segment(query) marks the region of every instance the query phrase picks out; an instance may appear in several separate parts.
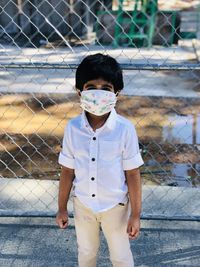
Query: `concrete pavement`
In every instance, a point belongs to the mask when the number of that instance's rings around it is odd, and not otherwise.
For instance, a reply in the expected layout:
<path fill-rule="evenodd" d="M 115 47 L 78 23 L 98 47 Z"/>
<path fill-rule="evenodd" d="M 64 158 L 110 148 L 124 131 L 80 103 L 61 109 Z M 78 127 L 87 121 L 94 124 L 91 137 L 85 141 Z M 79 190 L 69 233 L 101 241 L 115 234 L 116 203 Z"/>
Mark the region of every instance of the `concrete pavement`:
<path fill-rule="evenodd" d="M 52 181 L 21 179 L 5 179 L 1 178 L 0 184 L 0 267 L 17 266 L 21 267 L 30 266 L 37 267 L 41 266 L 46 267 L 77 267 L 77 249 L 73 218 L 70 218 L 70 224 L 68 228 L 64 230 L 60 230 L 55 223 L 55 215 L 57 207 L 57 197 L 58 181 Z M 143 185 L 143 208 L 141 224 L 141 232 L 140 236 L 137 240 L 131 241 L 131 246 L 135 259 L 135 267 L 145 267 L 196 266 L 200 267 L 200 225 L 199 188 L 160 186 L 151 186 Z M 101 245 L 98 263 L 97 267 L 111 267 L 109 260 L 107 245 L 101 232 Z M 166 220 L 168 218 L 183 218 L 183 220 Z M 72 206 L 70 201 L 69 206 L 69 211 L 72 216 Z M 152 220 L 152 217 L 157 218 L 165 218 L 165 220 L 157 219 Z M 184 220 L 185 217 L 194 220 L 190 221 Z M 30 216 L 43 216 L 45 217 L 32 217 Z"/>
<path fill-rule="evenodd" d="M 0 267 L 14 266 L 19 267 L 55 267 L 77 267 L 77 249 L 73 219 L 70 220 L 70 224 L 68 228 L 64 230 L 60 230 L 55 224 L 54 218 L 26 218 L 0 217 Z M 135 267 L 177 267 L 200 266 L 200 222 L 156 220 L 141 220 L 141 233 L 138 239 L 131 241 L 131 247 L 135 261 Z M 111 267 L 107 246 L 103 235 L 101 231 L 101 244 L 97 267 Z"/>

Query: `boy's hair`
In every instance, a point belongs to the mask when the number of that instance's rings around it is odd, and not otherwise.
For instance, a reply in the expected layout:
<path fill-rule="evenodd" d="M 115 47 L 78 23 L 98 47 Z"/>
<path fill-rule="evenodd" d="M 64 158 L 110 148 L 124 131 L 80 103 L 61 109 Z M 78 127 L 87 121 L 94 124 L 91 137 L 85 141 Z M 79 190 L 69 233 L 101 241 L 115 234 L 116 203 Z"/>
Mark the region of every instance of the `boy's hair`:
<path fill-rule="evenodd" d="M 110 56 L 101 54 L 102 53 L 98 53 L 96 54 L 87 56 L 83 60 L 78 67 L 76 73 L 76 88 L 82 91 L 83 89 L 84 84 L 91 80 L 102 79 L 110 83 L 114 86 L 114 89 L 115 93 L 118 91 L 122 90 L 124 85 L 123 81 L 122 70 L 119 64 L 115 59 Z"/>

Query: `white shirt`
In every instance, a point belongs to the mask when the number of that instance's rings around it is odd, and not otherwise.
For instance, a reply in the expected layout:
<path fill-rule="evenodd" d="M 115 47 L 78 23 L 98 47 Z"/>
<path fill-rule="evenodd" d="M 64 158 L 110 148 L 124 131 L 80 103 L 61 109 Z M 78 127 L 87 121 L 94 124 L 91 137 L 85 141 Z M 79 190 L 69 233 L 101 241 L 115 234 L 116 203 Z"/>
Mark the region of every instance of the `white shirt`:
<path fill-rule="evenodd" d="M 109 209 L 121 202 L 127 202 L 127 194 L 128 190 L 125 178 L 124 170 L 131 170 L 144 164 L 139 149 L 138 140 L 134 125 L 128 120 L 116 113 L 115 109 L 113 109 L 110 114 L 104 125 L 95 131 L 91 127 L 88 122 L 85 112 L 75 118 L 71 119 L 66 126 L 64 134 L 62 151 L 60 152 L 59 159 L 59 163 L 64 166 L 75 170 L 75 178 L 73 182 L 74 188 L 74 193 L 84 205 L 96 212 L 101 212 Z"/>

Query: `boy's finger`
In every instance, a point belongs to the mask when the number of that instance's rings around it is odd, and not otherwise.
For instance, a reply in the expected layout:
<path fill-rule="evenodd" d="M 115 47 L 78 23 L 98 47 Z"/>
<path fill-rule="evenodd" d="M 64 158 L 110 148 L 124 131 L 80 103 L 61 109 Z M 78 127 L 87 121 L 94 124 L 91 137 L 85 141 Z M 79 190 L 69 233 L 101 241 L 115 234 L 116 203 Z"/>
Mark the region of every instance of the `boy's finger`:
<path fill-rule="evenodd" d="M 135 235 L 135 233 L 136 232 L 132 231 L 132 227 L 131 226 L 128 232 L 128 235 L 130 239 L 133 239 Z"/>
<path fill-rule="evenodd" d="M 138 231 L 134 228 L 132 228 L 131 235 L 134 236 L 137 232 Z"/>
<path fill-rule="evenodd" d="M 130 224 L 128 224 L 127 227 L 127 233 L 130 234 L 131 232 L 131 228 L 132 228 Z"/>
<path fill-rule="evenodd" d="M 139 231 L 135 230 L 137 231 L 133 231 L 129 234 L 129 238 L 134 239 L 138 237 L 139 235 Z"/>
<path fill-rule="evenodd" d="M 59 220 L 59 224 L 58 222 L 60 228 L 62 229 L 67 227 L 68 223 L 68 221 L 66 220 L 61 220 L 63 219 Z"/>

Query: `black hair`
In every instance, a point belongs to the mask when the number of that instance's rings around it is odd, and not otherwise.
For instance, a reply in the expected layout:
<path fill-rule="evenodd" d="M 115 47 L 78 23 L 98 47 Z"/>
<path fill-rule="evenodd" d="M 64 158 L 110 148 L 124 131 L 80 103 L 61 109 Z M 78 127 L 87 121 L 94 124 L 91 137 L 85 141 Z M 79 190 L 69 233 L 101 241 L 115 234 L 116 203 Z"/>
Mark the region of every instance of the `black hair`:
<path fill-rule="evenodd" d="M 99 53 L 92 55 L 90 55 L 84 58 L 78 67 L 76 73 L 76 88 L 82 91 L 83 89 L 84 84 L 91 80 L 102 79 L 110 83 L 114 86 L 114 89 L 115 93 L 118 91 L 122 90 L 124 85 L 123 81 L 122 70 L 119 64 L 113 57 Z"/>

